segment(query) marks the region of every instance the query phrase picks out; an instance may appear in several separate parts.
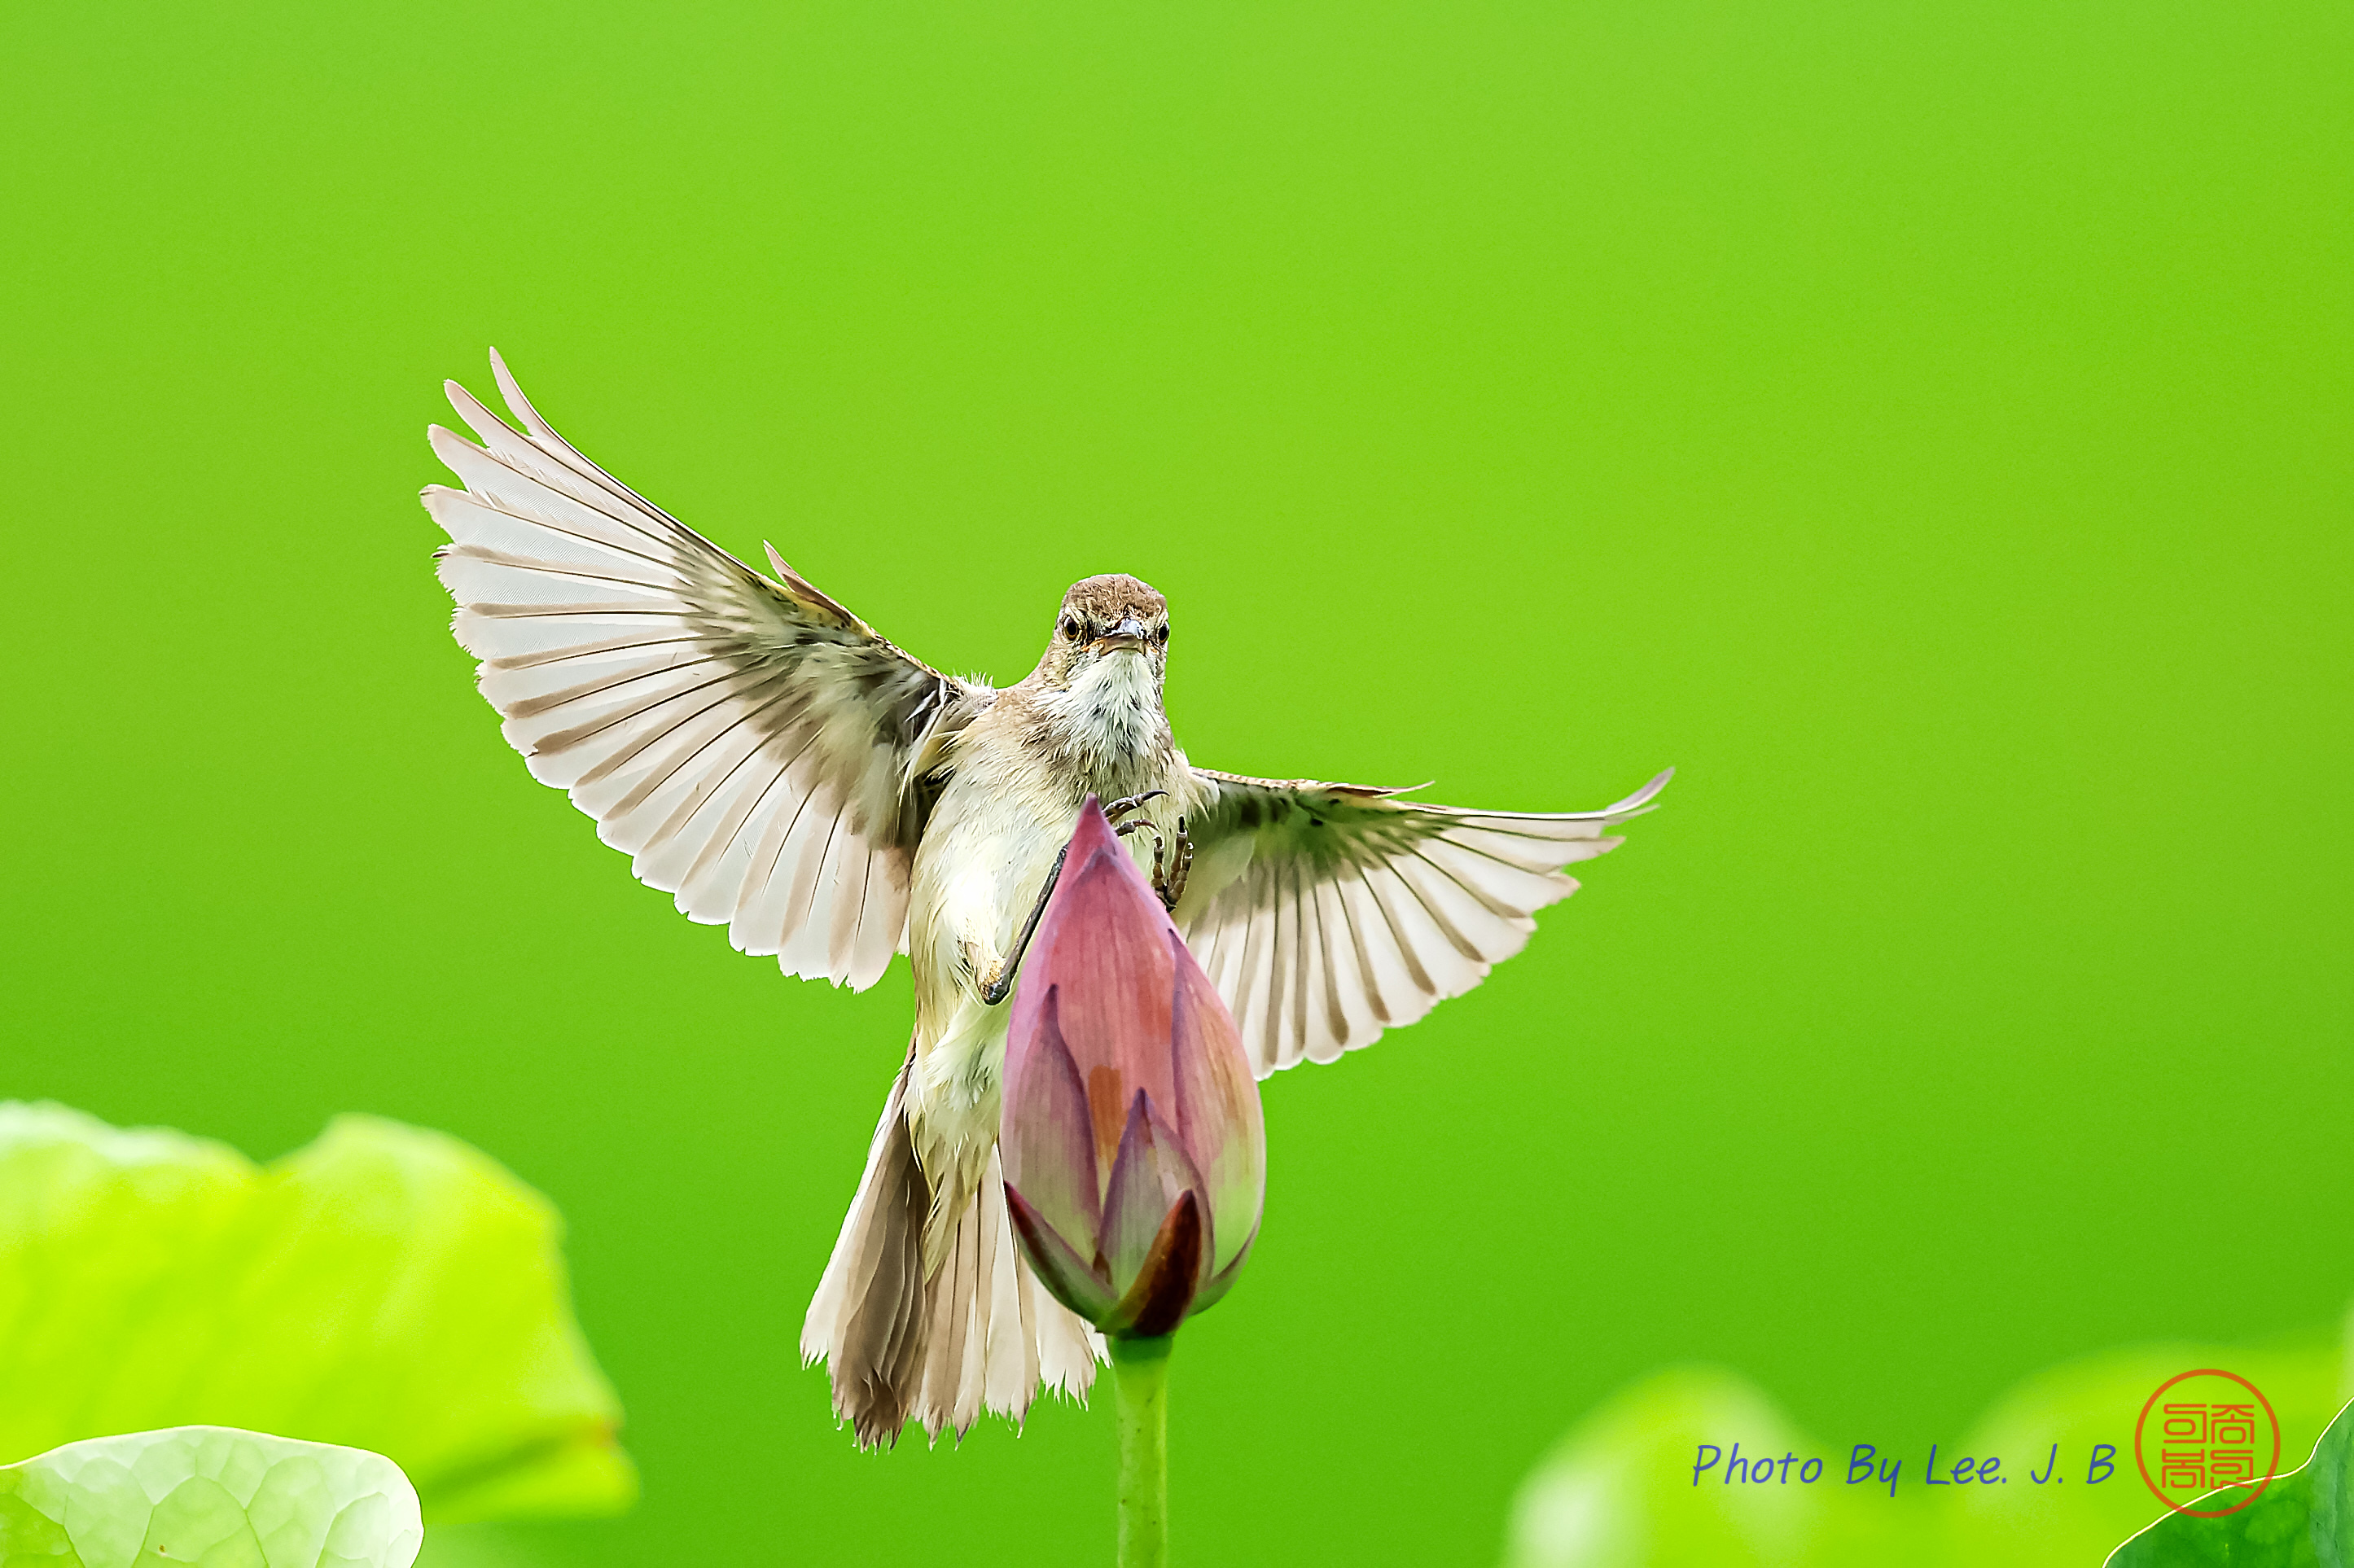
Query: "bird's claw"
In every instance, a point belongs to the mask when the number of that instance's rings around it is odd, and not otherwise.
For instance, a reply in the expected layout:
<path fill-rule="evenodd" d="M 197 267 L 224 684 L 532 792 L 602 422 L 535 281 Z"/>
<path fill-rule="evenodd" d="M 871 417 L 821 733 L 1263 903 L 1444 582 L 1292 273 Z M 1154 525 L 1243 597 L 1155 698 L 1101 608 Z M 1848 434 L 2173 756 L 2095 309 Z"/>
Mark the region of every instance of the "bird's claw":
<path fill-rule="evenodd" d="M 1157 828 L 1148 818 L 1138 817 L 1132 820 L 1118 823 L 1113 830 L 1116 836 L 1124 837 L 1140 831 L 1151 834 L 1155 846 L 1154 859 L 1157 877 L 1158 869 L 1166 852 L 1165 842 Z"/>
<path fill-rule="evenodd" d="M 1153 789 L 1120 799 L 1101 807 L 1107 820 L 1116 823 L 1125 815 L 1139 809 L 1150 800 L 1166 795 L 1167 791 L 1162 789 Z"/>

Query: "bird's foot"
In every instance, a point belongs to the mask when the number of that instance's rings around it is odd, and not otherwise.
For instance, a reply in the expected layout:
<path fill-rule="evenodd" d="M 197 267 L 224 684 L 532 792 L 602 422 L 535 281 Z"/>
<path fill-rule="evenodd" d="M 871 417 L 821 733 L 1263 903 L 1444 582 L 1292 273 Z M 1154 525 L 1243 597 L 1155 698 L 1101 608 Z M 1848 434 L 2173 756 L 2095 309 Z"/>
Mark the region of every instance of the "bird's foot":
<path fill-rule="evenodd" d="M 1150 833 L 1154 842 L 1150 882 L 1166 910 L 1173 910 L 1182 896 L 1194 852 L 1186 830 L 1183 817 L 1176 822 L 1176 844 L 1173 855 L 1162 835 L 1148 820 L 1140 818 L 1117 825 L 1115 833 L 1123 836 L 1135 830 Z"/>
<path fill-rule="evenodd" d="M 1103 807 L 1107 820 L 1114 823 L 1116 834 L 1124 837 L 1137 830 L 1151 833 L 1154 844 L 1151 883 L 1166 909 L 1173 909 L 1181 899 L 1193 857 L 1193 849 L 1182 816 L 1176 825 L 1176 846 L 1173 857 L 1167 841 L 1148 819 L 1120 820 L 1152 800 L 1167 795 L 1165 790 L 1154 789 L 1119 800 Z"/>
<path fill-rule="evenodd" d="M 1156 867 L 1155 886 L 1166 908 L 1172 911 L 1182 899 L 1193 858 L 1193 848 L 1184 820 L 1181 815 L 1176 824 L 1176 846 L 1173 858 L 1165 879 L 1159 874 Z"/>

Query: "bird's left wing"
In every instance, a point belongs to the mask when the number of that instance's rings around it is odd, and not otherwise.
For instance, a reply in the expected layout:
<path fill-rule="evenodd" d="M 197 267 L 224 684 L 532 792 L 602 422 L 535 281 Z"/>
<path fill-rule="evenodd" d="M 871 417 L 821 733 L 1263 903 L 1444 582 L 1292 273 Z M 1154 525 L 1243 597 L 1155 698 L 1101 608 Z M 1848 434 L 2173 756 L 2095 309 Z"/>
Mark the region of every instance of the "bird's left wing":
<path fill-rule="evenodd" d="M 451 381 L 447 393 L 482 445 L 435 426 L 431 445 L 466 487 L 428 486 L 423 502 L 452 540 L 438 554 L 440 576 L 459 603 L 452 630 L 480 662 L 480 685 L 536 779 L 565 789 L 647 884 L 675 894 L 679 908 L 699 923 L 728 924 L 735 947 L 777 957 L 786 972 L 866 987 L 903 946 L 911 867 L 923 810 L 922 779 L 949 737 L 991 700 L 988 687 L 944 675 L 900 651 L 769 553 L 775 578 L 757 572 L 590 463 L 542 420 L 493 353 L 493 371 L 520 433 Z"/>
<path fill-rule="evenodd" d="M 1664 771 L 1632 796 L 1595 812 L 1553 814 L 1484 811 L 1397 800 L 1400 790 L 1309 780 L 1272 781 L 1195 768 L 1203 802 L 1188 821 L 1197 860 L 1175 917 L 1191 948 L 1233 1012 L 1259 1076 L 1302 1061 L 1328 1062 L 1477 985 L 1496 963 L 1520 950 L 1534 926 L 1532 912 L 1573 894 L 1579 885 L 1561 869 L 1617 846 L 1610 828 L 1646 810 L 1673 772 Z"/>

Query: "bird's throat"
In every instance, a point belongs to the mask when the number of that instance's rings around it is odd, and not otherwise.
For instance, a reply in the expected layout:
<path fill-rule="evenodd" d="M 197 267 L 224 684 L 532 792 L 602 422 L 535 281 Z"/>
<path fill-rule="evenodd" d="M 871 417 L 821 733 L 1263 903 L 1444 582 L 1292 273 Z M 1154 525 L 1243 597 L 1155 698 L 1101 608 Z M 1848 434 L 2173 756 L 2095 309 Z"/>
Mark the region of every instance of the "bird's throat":
<path fill-rule="evenodd" d="M 1058 738 L 1087 771 L 1108 776 L 1123 775 L 1167 748 L 1169 736 L 1159 680 L 1148 657 L 1139 652 L 1117 652 L 1090 661 L 1076 671 L 1066 690 L 1054 694 L 1045 705 Z"/>

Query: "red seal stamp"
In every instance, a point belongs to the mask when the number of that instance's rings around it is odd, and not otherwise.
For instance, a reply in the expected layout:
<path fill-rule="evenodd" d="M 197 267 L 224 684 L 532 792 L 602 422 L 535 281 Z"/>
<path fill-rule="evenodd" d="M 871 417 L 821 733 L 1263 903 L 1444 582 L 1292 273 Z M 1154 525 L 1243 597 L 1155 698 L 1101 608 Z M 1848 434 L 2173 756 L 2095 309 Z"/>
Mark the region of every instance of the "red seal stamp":
<path fill-rule="evenodd" d="M 2239 1512 L 2256 1501 L 2277 1474 L 2281 1444 L 2280 1425 L 2267 1399 L 2251 1381 L 2227 1371 L 2201 1369 L 2178 1374 L 2159 1386 L 2144 1406 L 2134 1435 L 2137 1460 L 2147 1486 L 2171 1511 L 2199 1518 L 2220 1518 Z"/>

